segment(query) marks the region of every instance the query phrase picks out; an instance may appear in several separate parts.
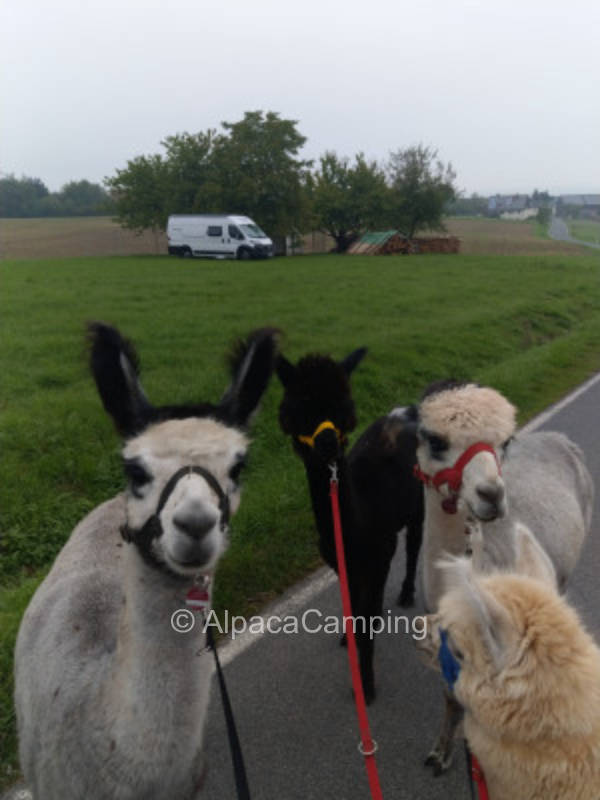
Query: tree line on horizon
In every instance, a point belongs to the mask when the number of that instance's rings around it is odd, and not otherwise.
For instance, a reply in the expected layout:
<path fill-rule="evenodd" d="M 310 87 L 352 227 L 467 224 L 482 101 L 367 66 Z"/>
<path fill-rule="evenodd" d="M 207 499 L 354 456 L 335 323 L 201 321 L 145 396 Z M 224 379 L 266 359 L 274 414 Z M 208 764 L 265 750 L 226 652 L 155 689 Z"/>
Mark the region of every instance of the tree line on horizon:
<path fill-rule="evenodd" d="M 0 218 L 60 217 L 79 216 L 96 216 L 114 213 L 115 208 L 109 193 L 103 186 L 84 180 L 67 182 L 58 192 L 51 192 L 41 179 L 24 176 L 18 179 L 12 174 L 0 178 Z"/>
<path fill-rule="evenodd" d="M 420 144 L 392 151 L 383 165 L 359 152 L 352 159 L 328 150 L 315 161 L 300 158 L 299 154 L 306 141 L 294 120 L 284 119 L 276 112 L 248 111 L 239 122 L 223 122 L 221 132 L 213 129 L 193 134 L 181 133 L 166 137 L 161 143 L 164 152 L 135 157 L 104 181 L 105 188 L 84 181 L 66 185 L 57 196 L 50 194 L 39 179 L 21 179 L 35 198 L 27 207 L 45 210 L 44 216 L 55 215 L 50 209 L 73 207 L 60 198 L 73 199 L 74 189 L 86 183 L 89 197 L 81 207 L 103 209 L 79 213 L 112 213 L 121 225 L 136 232 L 164 230 L 170 214 L 219 213 L 243 213 L 253 218 L 271 237 L 282 238 L 319 230 L 334 238 L 338 252 L 343 252 L 365 231 L 371 229 L 396 229 L 410 239 L 423 229 L 444 230 L 443 217 L 459 196 L 452 164 L 443 164 L 434 148 Z M 2 201 L 19 182 L 12 175 L 0 181 L 0 216 L 32 216 L 28 214 L 4 213 L 8 203 Z M 93 187 L 97 204 L 92 204 Z"/>

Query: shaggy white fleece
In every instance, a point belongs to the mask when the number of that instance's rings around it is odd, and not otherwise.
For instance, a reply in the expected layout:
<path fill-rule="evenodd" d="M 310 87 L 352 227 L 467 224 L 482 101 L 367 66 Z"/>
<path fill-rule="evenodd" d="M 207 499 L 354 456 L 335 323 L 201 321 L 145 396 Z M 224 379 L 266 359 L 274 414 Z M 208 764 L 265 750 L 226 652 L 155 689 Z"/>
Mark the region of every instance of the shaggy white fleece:
<path fill-rule="evenodd" d="M 153 459 L 166 461 L 173 458 L 186 459 L 190 463 L 196 463 L 201 460 L 221 459 L 239 451 L 243 453 L 248 448 L 249 439 L 242 431 L 228 426 L 209 417 L 203 418 L 191 418 L 167 420 L 150 426 L 143 432 L 128 442 L 123 452 L 124 459 L 138 458 L 152 452 Z M 216 467 L 215 463 L 211 465 L 212 469 Z"/>
<path fill-rule="evenodd" d="M 459 446 L 476 441 L 484 441 L 493 446 L 499 446 L 514 434 L 516 423 L 516 409 L 504 396 L 494 389 L 468 384 L 460 387 L 445 390 L 429 396 L 421 403 L 420 410 L 421 425 L 427 430 L 449 440 L 451 444 Z"/>

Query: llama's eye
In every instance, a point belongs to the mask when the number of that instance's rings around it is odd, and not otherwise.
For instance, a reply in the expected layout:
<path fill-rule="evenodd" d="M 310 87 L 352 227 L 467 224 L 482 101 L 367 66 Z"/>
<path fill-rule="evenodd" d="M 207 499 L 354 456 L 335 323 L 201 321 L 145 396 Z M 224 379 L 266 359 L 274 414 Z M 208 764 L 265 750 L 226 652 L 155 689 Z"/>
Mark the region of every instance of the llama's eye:
<path fill-rule="evenodd" d="M 133 462 L 124 462 L 124 470 L 134 493 L 138 492 L 143 486 L 152 481 L 152 477 L 148 471 L 138 462 L 131 461 Z"/>
<path fill-rule="evenodd" d="M 241 472 L 245 466 L 245 460 L 242 459 L 235 464 L 229 471 L 229 478 L 236 484 L 239 480 Z"/>
<path fill-rule="evenodd" d="M 457 660 L 462 661 L 464 660 L 464 657 L 463 652 L 455 648 L 453 648 L 453 653 Z"/>
<path fill-rule="evenodd" d="M 429 447 L 431 455 L 434 459 L 441 459 L 443 455 L 449 448 L 449 443 L 445 438 L 427 430 L 425 428 L 421 428 L 418 432 L 418 436 L 421 442 Z"/>
<path fill-rule="evenodd" d="M 431 454 L 433 458 L 439 458 L 448 450 L 449 446 L 447 441 L 441 437 L 434 435 L 428 436 L 428 441 L 430 449 Z"/>
<path fill-rule="evenodd" d="M 502 443 L 501 447 L 501 451 L 502 457 L 506 456 L 509 447 L 514 438 L 514 437 L 510 436 L 506 441 Z"/>

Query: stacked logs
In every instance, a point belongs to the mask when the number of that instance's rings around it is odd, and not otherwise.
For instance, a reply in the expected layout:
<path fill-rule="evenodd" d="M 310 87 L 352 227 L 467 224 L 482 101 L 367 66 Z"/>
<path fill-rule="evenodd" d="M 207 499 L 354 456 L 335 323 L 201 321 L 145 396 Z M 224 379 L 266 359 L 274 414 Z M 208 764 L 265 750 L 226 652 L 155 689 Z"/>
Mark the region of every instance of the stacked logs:
<path fill-rule="evenodd" d="M 447 254 L 458 253 L 460 248 L 460 240 L 456 237 L 421 237 L 410 240 L 398 234 L 390 238 L 379 248 L 375 252 L 375 254 L 418 254 L 443 253 Z"/>

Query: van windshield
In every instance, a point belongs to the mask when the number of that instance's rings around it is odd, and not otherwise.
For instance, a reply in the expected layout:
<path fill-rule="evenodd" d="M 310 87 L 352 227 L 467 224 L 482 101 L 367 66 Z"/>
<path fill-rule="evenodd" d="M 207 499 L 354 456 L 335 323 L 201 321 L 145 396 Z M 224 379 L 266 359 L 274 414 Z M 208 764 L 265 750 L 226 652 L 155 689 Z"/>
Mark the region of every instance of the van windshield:
<path fill-rule="evenodd" d="M 265 233 L 255 224 L 243 224 L 239 226 L 249 238 L 267 238 Z"/>

